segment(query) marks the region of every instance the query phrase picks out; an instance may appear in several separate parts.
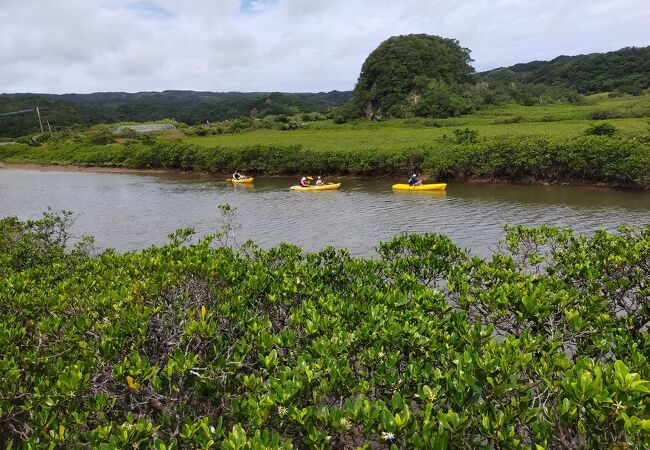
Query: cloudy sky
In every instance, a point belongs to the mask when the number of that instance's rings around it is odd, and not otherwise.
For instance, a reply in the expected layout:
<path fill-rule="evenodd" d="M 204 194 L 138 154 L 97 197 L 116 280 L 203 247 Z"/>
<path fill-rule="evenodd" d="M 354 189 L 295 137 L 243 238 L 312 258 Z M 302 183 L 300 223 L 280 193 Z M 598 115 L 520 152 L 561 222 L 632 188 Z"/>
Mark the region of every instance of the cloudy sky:
<path fill-rule="evenodd" d="M 309 92 L 352 89 L 364 59 L 381 42 L 394 34 L 425 33 L 458 39 L 462 45 L 471 49 L 475 68 L 479 71 L 539 59 L 550 59 L 556 56 L 614 50 L 627 46 L 650 46 L 650 0 L 264 0 L 0 0 L 0 92 L 85 93 L 103 91 L 157 91 L 171 89 L 218 91 L 264 91 Z"/>

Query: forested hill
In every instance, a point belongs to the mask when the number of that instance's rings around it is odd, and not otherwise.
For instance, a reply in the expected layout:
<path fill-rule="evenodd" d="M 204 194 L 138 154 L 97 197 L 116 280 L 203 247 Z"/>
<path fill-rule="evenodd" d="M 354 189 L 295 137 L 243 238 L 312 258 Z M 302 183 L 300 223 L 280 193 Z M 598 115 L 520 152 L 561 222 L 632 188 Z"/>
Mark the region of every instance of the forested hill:
<path fill-rule="evenodd" d="M 220 93 L 216 92 L 176 91 L 159 92 L 119 93 L 64 94 L 59 98 L 78 104 L 105 109 L 115 115 L 118 120 L 153 120 L 165 118 L 172 118 L 189 124 L 210 121 L 230 119 L 249 115 L 254 108 L 257 115 L 280 114 L 293 114 L 301 112 L 323 112 L 329 108 L 342 105 L 349 99 L 351 93 L 336 91 L 316 93 L 278 93 L 256 92 L 247 93 L 237 92 Z"/>
<path fill-rule="evenodd" d="M 351 92 L 332 91 L 325 93 L 266 93 L 262 92 L 248 93 L 233 92 L 225 93 L 185 91 L 165 91 L 132 93 L 114 92 L 83 94 L 0 94 L 0 114 L 38 107 L 53 128 L 64 127 L 79 124 L 112 123 L 126 121 L 152 121 L 169 118 L 190 124 L 231 119 L 254 114 L 260 116 L 272 114 L 294 114 L 304 112 L 325 112 L 328 108 L 341 106 L 349 100 Z M 27 113 L 18 115 L 0 116 L 0 137 L 13 137 L 28 134 L 37 130 L 39 124 L 34 114 Z"/>
<path fill-rule="evenodd" d="M 650 87 L 650 46 L 646 47 L 630 47 L 611 52 L 572 56 L 560 56 L 550 61 L 535 61 L 492 70 L 477 74 L 478 78 L 488 81 L 515 82 L 529 84 L 540 84 L 573 88 L 581 94 L 590 94 L 600 92 L 612 92 L 617 91 L 622 93 L 639 94 L 644 89 Z"/>

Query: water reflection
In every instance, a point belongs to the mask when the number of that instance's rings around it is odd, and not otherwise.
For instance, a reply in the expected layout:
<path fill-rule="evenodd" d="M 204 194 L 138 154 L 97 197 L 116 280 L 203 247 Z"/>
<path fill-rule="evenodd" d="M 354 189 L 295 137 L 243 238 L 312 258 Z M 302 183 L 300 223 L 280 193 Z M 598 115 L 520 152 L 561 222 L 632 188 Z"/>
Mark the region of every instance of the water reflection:
<path fill-rule="evenodd" d="M 444 197 L 448 194 L 446 190 L 414 190 L 410 191 L 406 190 L 397 190 L 393 189 L 393 194 L 398 195 L 414 195 L 419 196 L 440 197 Z"/>

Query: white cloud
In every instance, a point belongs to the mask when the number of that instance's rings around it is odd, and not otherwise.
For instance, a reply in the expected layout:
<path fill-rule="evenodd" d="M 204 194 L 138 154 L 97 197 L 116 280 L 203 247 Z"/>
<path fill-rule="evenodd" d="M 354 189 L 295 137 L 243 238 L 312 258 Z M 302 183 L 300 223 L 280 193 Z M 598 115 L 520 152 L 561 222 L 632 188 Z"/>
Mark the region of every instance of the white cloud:
<path fill-rule="evenodd" d="M 477 71 L 537 59 L 550 59 L 561 54 L 573 54 L 615 50 L 623 46 L 650 46 L 647 24 L 650 20 L 650 4 L 645 0 L 576 0 L 570 3 L 563 0 L 485 0 L 448 2 L 433 0 L 248 0 L 243 4 L 238 0 L 60 0 L 53 2 L 2 0 L 0 18 L 0 92 L 77 92 L 182 89 L 220 91 L 310 91 L 347 90 L 353 87 L 364 59 L 384 39 L 396 34 L 425 33 L 455 38 L 471 50 Z"/>

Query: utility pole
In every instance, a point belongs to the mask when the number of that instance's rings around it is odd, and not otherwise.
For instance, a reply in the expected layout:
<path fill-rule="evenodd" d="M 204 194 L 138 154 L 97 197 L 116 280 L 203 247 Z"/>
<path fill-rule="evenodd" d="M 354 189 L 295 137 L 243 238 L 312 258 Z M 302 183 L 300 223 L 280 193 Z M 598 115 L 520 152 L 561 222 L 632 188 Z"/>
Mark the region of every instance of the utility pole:
<path fill-rule="evenodd" d="M 42 121 L 41 122 L 41 117 L 40 112 L 38 107 L 36 107 L 36 109 L 39 121 L 40 128 L 42 134 L 44 131 Z"/>

